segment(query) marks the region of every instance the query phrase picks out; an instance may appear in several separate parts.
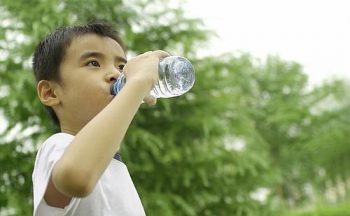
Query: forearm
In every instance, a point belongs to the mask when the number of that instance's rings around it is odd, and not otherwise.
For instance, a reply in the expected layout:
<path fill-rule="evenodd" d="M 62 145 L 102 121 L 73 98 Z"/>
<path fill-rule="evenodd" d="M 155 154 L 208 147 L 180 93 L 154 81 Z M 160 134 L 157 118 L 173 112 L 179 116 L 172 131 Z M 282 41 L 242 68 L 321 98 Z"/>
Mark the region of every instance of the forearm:
<path fill-rule="evenodd" d="M 88 184 L 87 188 L 94 187 L 97 182 L 110 162 L 113 156 L 119 148 L 121 142 L 124 137 L 129 126 L 147 92 L 147 88 L 145 84 L 141 82 L 130 82 L 125 85 L 123 89 L 108 105 L 77 133 L 74 139 L 67 149 L 62 157 L 56 164 L 53 175 L 53 179 L 56 186 L 62 192 L 68 195 L 73 195 L 70 189 L 75 187 L 68 185 L 73 181 L 77 181 L 77 184 Z"/>

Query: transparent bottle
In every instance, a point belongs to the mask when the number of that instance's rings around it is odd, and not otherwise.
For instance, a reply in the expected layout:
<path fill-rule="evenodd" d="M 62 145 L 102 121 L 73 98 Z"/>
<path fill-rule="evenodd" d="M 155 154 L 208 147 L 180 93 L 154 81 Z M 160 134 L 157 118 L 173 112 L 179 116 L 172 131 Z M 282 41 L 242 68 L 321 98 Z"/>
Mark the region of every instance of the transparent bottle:
<path fill-rule="evenodd" d="M 191 89 L 195 81 L 195 75 L 193 66 L 190 61 L 183 57 L 179 56 L 170 56 L 163 59 L 159 61 L 159 81 L 151 91 L 149 94 L 156 98 L 168 98 L 182 95 Z M 111 95 L 117 95 L 120 91 L 124 85 L 126 81 L 125 75 L 122 73 L 118 78 L 116 82 L 112 85 L 111 90 Z"/>

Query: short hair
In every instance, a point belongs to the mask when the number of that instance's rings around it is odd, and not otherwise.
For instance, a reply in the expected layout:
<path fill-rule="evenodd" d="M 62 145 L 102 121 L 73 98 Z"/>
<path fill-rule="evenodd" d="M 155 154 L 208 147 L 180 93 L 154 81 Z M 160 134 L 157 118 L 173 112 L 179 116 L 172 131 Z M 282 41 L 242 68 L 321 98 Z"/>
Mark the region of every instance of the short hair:
<path fill-rule="evenodd" d="M 55 81 L 60 82 L 60 65 L 64 57 L 65 53 L 67 49 L 70 45 L 73 39 L 79 36 L 87 34 L 96 34 L 96 35 L 108 37 L 113 39 L 121 46 L 124 51 L 126 51 L 125 45 L 119 35 L 119 33 L 114 26 L 106 21 L 102 20 L 95 20 L 82 25 L 69 26 L 56 28 L 56 30 L 46 36 L 37 46 L 34 53 L 32 65 L 34 73 L 35 78 L 37 83 L 41 80 Z M 46 106 L 45 107 L 50 117 L 54 121 L 55 125 L 60 126 L 60 123 L 58 118 L 52 107 Z"/>

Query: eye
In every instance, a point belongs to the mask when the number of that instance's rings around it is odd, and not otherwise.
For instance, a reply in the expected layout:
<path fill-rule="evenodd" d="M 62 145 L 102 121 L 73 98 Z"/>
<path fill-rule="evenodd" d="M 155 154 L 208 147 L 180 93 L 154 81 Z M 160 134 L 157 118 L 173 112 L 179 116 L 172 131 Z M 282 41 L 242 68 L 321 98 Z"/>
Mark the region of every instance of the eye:
<path fill-rule="evenodd" d="M 100 65 L 98 61 L 94 60 L 91 60 L 87 62 L 87 66 L 100 67 Z"/>

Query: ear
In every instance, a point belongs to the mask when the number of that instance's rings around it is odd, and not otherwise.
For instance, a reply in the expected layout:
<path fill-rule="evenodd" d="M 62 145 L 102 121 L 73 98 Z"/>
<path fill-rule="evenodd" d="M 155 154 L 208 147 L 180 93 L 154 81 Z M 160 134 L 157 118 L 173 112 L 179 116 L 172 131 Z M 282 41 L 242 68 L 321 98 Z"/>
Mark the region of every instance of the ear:
<path fill-rule="evenodd" d="M 60 103 L 60 101 L 58 97 L 57 96 L 55 87 L 57 87 L 58 86 L 49 81 L 45 80 L 41 80 L 37 85 L 37 92 L 40 100 L 44 105 L 49 106 L 51 107 Z"/>

